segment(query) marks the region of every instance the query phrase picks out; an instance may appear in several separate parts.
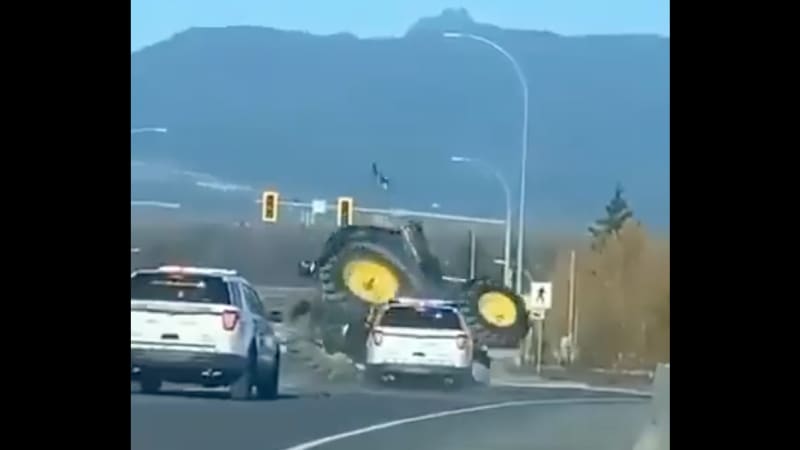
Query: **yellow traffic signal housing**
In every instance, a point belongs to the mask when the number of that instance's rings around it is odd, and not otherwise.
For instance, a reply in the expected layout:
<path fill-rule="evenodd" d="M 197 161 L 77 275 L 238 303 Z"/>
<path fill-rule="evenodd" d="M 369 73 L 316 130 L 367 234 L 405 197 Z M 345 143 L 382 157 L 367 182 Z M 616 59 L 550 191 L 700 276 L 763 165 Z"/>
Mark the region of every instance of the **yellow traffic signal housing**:
<path fill-rule="evenodd" d="M 279 193 L 272 191 L 265 191 L 262 195 L 262 220 L 265 222 L 269 222 L 276 223 L 278 218 L 279 196 Z"/>
<path fill-rule="evenodd" d="M 339 197 L 337 203 L 337 226 L 341 227 L 348 226 L 353 224 L 354 211 L 353 204 L 354 201 L 352 197 Z"/>

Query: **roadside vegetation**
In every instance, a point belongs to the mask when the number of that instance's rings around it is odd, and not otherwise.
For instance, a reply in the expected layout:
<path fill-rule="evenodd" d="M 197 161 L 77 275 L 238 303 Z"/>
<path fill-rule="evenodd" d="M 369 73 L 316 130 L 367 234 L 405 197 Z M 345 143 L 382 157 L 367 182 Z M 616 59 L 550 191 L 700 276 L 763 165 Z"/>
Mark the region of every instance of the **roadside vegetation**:
<path fill-rule="evenodd" d="M 554 283 L 554 306 L 545 325 L 546 342 L 557 345 L 561 336 L 567 335 L 569 298 L 570 252 L 575 250 L 575 293 L 577 364 L 582 366 L 621 369 L 653 368 L 657 362 L 669 362 L 670 340 L 670 254 L 669 239 L 649 233 L 644 225 L 637 220 L 624 199 L 622 189 L 618 188 L 607 206 L 605 216 L 590 227 L 591 239 L 577 243 L 573 248 L 564 248 L 559 251 L 551 278 Z"/>

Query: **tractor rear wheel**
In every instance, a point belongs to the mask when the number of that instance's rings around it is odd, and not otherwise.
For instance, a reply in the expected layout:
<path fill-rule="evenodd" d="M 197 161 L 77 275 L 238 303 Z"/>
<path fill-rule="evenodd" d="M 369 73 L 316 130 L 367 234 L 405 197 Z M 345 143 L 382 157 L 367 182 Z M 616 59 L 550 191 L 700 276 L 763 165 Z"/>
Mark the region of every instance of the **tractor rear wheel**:
<path fill-rule="evenodd" d="M 327 326 L 334 328 L 348 324 L 348 333 L 335 335 L 336 343 L 326 344 L 326 348 L 344 348 L 345 353 L 352 357 L 362 354 L 361 348 L 355 348 L 362 340 L 364 323 L 368 316 L 371 308 L 379 307 L 402 295 L 420 291 L 424 283 L 422 275 L 404 258 L 391 250 L 389 246 L 381 243 L 379 239 L 374 239 L 378 242 L 366 241 L 358 241 L 346 244 L 332 255 L 319 269 L 319 275 L 322 285 L 322 297 L 323 319 Z M 331 333 L 330 340 L 335 337 Z"/>

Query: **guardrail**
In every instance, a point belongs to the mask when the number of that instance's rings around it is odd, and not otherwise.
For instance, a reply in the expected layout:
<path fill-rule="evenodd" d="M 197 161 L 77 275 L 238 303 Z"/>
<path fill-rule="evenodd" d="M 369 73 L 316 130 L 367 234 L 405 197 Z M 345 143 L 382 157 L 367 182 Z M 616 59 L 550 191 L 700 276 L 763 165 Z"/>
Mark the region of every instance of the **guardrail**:
<path fill-rule="evenodd" d="M 656 370 L 654 381 L 653 391 L 652 406 L 650 419 L 634 447 L 634 450 L 669 450 L 670 446 L 670 365 L 668 364 L 659 364 Z"/>

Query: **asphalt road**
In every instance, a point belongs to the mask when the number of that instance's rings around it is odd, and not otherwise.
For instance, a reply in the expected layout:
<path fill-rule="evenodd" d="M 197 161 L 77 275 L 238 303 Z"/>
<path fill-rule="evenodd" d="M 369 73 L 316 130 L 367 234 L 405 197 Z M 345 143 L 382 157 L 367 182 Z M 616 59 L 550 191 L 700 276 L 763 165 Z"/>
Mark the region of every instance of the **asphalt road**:
<path fill-rule="evenodd" d="M 457 392 L 446 392 L 432 386 L 374 388 L 353 383 L 332 384 L 303 364 L 287 355 L 282 368 L 282 397 L 274 401 L 233 402 L 227 399 L 224 390 L 208 390 L 179 386 L 167 386 L 161 395 L 142 395 L 133 382 L 131 394 L 131 450 L 304 450 L 312 448 L 350 450 L 400 449 L 471 450 L 541 449 L 554 450 L 630 450 L 643 425 L 650 405 L 642 399 L 621 394 L 589 392 L 577 389 L 476 387 Z M 285 306 L 290 295 L 282 290 L 266 292 L 272 307 Z M 292 292 L 297 299 L 309 294 L 303 289 Z"/>
<path fill-rule="evenodd" d="M 170 388 L 156 396 L 139 394 L 133 383 L 131 397 L 131 449 L 136 450 L 190 450 L 287 449 L 302 450 L 310 448 L 359 450 L 390 449 L 487 449 L 610 450 L 631 449 L 646 415 L 648 404 L 642 400 L 618 394 L 596 393 L 572 389 L 469 388 L 461 392 L 445 392 L 432 387 L 409 389 L 401 387 L 375 388 L 354 384 L 332 385 L 313 379 L 290 367 L 282 380 L 282 398 L 273 401 L 233 402 L 225 398 L 224 392 L 181 387 Z M 444 411 L 451 415 L 435 416 Z"/>

